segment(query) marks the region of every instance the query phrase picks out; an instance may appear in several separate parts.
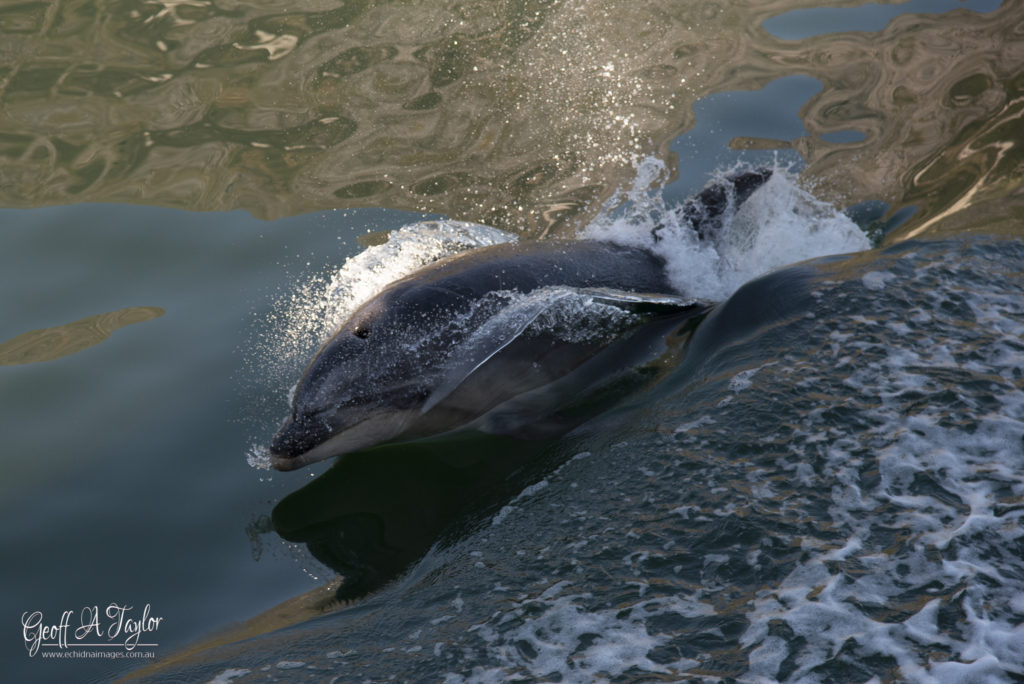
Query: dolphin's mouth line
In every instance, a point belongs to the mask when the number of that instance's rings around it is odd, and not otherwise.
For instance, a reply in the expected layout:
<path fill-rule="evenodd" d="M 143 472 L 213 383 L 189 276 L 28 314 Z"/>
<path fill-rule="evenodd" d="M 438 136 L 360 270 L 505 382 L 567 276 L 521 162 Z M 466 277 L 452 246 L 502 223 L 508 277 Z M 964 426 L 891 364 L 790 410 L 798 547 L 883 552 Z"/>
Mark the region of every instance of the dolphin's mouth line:
<path fill-rule="evenodd" d="M 357 451 L 390 439 L 400 434 L 417 414 L 413 411 L 390 411 L 378 410 L 314 447 L 296 456 L 288 456 L 270 451 L 271 467 L 280 471 L 294 470 L 319 461 Z"/>
<path fill-rule="evenodd" d="M 270 453 L 270 464 L 273 469 L 280 471 L 289 471 L 301 468 L 314 462 L 324 459 L 328 457 L 318 458 L 312 456 L 312 452 L 318 451 L 319 447 L 317 447 L 300 455 L 292 457 L 279 455 L 274 453 Z"/>

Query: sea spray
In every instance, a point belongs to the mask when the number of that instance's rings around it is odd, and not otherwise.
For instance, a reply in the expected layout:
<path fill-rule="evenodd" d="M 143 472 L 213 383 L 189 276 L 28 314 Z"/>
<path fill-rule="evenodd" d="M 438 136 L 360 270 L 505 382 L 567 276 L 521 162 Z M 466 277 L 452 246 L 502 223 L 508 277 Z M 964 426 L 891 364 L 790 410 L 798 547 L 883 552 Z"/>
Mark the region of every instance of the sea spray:
<path fill-rule="evenodd" d="M 268 319 L 269 327 L 255 344 L 268 374 L 288 388 L 295 381 L 296 375 L 319 346 L 324 343 L 350 314 L 390 284 L 435 261 L 475 248 L 516 241 L 515 235 L 483 225 L 449 220 L 432 220 L 414 223 L 391 232 L 385 243 L 369 247 L 344 261 L 336 270 L 309 276 L 278 298 Z"/>
<path fill-rule="evenodd" d="M 872 246 L 868 237 L 856 224 L 834 206 L 816 198 L 800 186 L 797 178 L 784 167 L 776 166 L 767 182 L 742 203 L 729 202 L 720 218 L 721 226 L 710 239 L 702 240 L 688 220 L 673 207 L 667 206 L 661 193 L 650 186 L 665 176 L 663 162 L 648 157 L 639 165 L 637 178 L 632 187 L 609 201 L 595 221 L 580 233 L 582 238 L 603 240 L 649 249 L 665 259 L 671 281 L 681 292 L 702 299 L 720 302 L 746 282 L 763 274 L 800 261 L 828 255 L 866 250 Z M 710 182 L 728 183 L 726 177 L 744 169 L 743 165 L 722 170 Z"/>

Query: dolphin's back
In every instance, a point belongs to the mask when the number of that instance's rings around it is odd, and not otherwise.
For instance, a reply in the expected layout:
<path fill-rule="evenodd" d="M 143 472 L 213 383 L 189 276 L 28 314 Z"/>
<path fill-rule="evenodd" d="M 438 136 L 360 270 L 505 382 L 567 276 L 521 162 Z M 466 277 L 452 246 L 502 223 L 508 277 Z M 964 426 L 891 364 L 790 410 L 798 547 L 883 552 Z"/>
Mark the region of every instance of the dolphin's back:
<path fill-rule="evenodd" d="M 585 288 L 610 288 L 638 292 L 675 293 L 665 274 L 665 264 L 661 258 L 645 250 L 592 240 L 551 240 L 528 243 L 495 245 L 439 261 L 388 287 L 403 293 L 414 287 L 437 288 L 474 301 L 489 291 L 510 290 L 529 292 L 538 288 L 557 285 Z"/>

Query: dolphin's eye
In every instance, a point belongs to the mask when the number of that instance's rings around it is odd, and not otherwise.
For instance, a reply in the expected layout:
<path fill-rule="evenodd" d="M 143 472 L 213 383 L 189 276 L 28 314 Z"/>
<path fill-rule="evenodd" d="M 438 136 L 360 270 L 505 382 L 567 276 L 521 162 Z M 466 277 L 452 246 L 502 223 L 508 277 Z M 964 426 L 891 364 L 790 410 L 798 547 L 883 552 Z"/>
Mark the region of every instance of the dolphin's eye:
<path fill-rule="evenodd" d="M 368 338 L 370 334 L 370 328 L 363 326 L 356 326 L 353 332 L 354 335 L 362 339 Z"/>

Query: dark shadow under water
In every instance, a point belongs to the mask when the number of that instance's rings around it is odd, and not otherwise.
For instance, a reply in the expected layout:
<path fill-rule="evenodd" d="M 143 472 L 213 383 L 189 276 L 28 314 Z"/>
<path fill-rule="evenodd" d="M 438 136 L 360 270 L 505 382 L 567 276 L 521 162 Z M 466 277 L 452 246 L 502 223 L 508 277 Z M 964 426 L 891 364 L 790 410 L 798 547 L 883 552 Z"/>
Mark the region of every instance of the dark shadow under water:
<path fill-rule="evenodd" d="M 343 603 L 358 599 L 396 578 L 438 541 L 462 536 L 473 523 L 515 494 L 542 468 L 546 441 L 528 441 L 479 433 L 463 433 L 438 439 L 382 447 L 344 457 L 315 480 L 281 500 L 272 511 L 272 529 L 286 541 L 303 543 L 315 558 L 343 577 L 334 597 Z"/>

